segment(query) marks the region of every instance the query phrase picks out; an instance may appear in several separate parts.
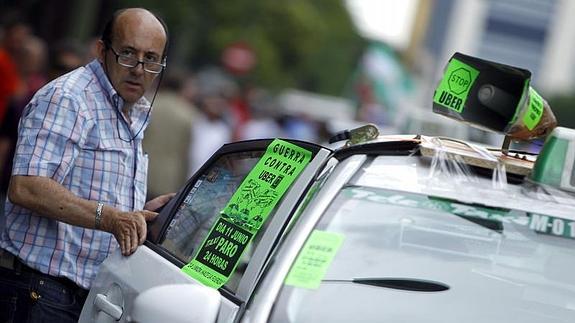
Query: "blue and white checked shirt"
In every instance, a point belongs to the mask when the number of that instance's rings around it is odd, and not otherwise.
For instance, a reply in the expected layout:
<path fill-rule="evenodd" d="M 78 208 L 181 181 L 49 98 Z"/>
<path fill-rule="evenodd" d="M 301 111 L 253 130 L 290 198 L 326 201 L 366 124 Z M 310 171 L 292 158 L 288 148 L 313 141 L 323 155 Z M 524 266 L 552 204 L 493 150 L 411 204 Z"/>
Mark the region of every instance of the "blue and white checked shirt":
<path fill-rule="evenodd" d="M 100 63 L 95 60 L 90 63 L 55 80 L 39 90 L 24 110 L 19 126 L 18 140 L 12 174 L 49 177 L 80 197 L 88 200 L 99 201 L 123 211 L 142 210 L 145 203 L 148 160 L 142 149 L 143 134 L 151 107 L 144 97 L 131 108 L 130 127 L 121 113 L 123 101 L 109 81 Z M 83 288 L 90 288 L 101 262 L 118 246 L 113 235 L 105 232 L 77 227 L 41 216 L 7 201 L 4 215 L 0 220 L 7 224 L 0 236 L 0 247 L 16 255 L 29 266 L 49 275 L 69 278 Z"/>

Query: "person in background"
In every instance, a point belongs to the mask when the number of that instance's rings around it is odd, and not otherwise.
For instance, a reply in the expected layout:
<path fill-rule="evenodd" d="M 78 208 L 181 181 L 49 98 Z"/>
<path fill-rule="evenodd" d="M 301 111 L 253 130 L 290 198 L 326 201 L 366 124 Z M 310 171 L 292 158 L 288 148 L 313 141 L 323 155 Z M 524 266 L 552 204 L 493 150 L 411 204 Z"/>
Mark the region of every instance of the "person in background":
<path fill-rule="evenodd" d="M 31 34 L 29 25 L 21 21 L 19 17 L 9 17 L 4 25 L 2 32 L 2 39 L 0 49 L 0 122 L 1 124 L 7 112 L 8 105 L 14 97 L 20 97 L 24 95 L 25 88 L 20 73 L 20 68 L 22 64 L 21 58 L 24 51 L 24 46 Z"/>
<path fill-rule="evenodd" d="M 77 68 L 84 64 L 86 53 L 78 43 L 68 40 L 64 40 L 59 42 L 54 46 L 50 50 L 47 75 L 48 79 L 52 80 Z"/>
<path fill-rule="evenodd" d="M 24 40 L 19 59 L 20 64 L 21 86 L 21 94 L 12 96 L 10 101 L 7 106 L 6 114 L 0 126 L 0 215 L 4 211 L 4 201 L 7 193 L 14 154 L 16 147 L 18 122 L 25 106 L 32 97 L 36 91 L 40 89 L 46 82 L 45 74 L 46 56 L 46 47 L 44 42 L 40 39 L 32 35 Z M 4 224 L 0 222 L 0 231 Z"/>
<path fill-rule="evenodd" d="M 156 100 L 153 117 L 146 131 L 146 135 L 143 143 L 144 149 L 148 154 L 150 161 L 148 175 L 148 196 L 157 196 L 169 192 L 173 192 L 179 189 L 188 179 L 188 152 L 191 140 L 190 136 L 192 124 L 194 117 L 194 107 L 180 93 L 182 85 L 182 79 L 177 75 L 168 73 L 163 81 Z"/>
<path fill-rule="evenodd" d="M 277 121 L 279 113 L 278 114 L 279 107 L 272 95 L 266 90 L 262 88 L 252 88 L 246 96 L 252 118 L 244 122 L 238 131 L 238 136 L 239 140 L 243 140 L 267 138 L 282 138 L 286 137 L 285 133 Z"/>
<path fill-rule="evenodd" d="M 36 93 L 23 112 L 18 131 L 18 140 L 5 212 L 0 218 L 5 226 L 0 235 L 0 321 L 27 322 L 76 322 L 88 292 L 102 262 L 110 253 L 119 248 L 123 255 L 131 255 L 146 239 L 146 222 L 158 216 L 154 211 L 165 204 L 173 195 L 161 196 L 146 203 L 147 158 L 142 149 L 143 134 L 152 105 L 144 96 L 165 68 L 168 35 L 166 25 L 150 11 L 138 7 L 117 11 L 106 25 L 98 47 L 97 59 L 51 82 Z"/>
<path fill-rule="evenodd" d="M 46 66 L 48 58 L 46 45 L 44 41 L 38 37 L 31 35 L 25 40 L 19 60 L 19 69 L 23 84 L 23 88 L 22 95 L 15 100 L 17 104 L 24 106 L 40 88 L 47 83 L 46 72 Z"/>
<path fill-rule="evenodd" d="M 228 102 L 220 92 L 207 90 L 200 94 L 197 106 L 198 110 L 197 116 L 194 120 L 191 131 L 191 146 L 189 150 L 189 169 L 188 174 L 192 175 L 208 160 L 210 156 L 224 144 L 232 141 L 232 132 L 231 127 L 224 118 L 226 113 L 229 113 L 230 108 Z"/>

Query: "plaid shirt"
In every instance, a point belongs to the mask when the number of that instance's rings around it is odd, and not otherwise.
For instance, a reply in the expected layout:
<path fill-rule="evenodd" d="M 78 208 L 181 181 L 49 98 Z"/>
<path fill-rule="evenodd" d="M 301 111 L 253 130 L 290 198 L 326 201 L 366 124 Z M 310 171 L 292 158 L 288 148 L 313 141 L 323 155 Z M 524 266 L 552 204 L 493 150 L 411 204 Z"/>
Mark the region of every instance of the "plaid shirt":
<path fill-rule="evenodd" d="M 133 122 L 129 126 L 121 112 L 123 101 L 111 85 L 100 63 L 95 60 L 85 66 L 77 69 L 55 80 L 37 92 L 25 109 L 19 125 L 18 141 L 12 174 L 50 177 L 79 197 L 90 200 L 99 201 L 123 211 L 141 210 L 145 204 L 147 171 L 147 158 L 142 149 L 143 131 L 147 124 L 151 107 L 144 97 L 132 107 L 130 118 Z M 7 201 L 4 215 L 0 220 L 7 224 L 0 236 L 0 247 L 16 255 L 29 266 L 49 275 L 69 278 L 83 288 L 90 288 L 101 262 L 118 246 L 113 235 L 106 232 L 77 227 L 41 216 Z"/>

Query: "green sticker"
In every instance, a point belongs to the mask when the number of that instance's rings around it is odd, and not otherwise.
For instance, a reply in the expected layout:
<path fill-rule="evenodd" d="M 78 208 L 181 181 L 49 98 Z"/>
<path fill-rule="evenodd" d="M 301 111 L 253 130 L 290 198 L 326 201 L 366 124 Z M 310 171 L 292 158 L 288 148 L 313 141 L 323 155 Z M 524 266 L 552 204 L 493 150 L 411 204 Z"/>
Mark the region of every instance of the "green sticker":
<path fill-rule="evenodd" d="M 526 126 L 529 130 L 533 130 L 537 125 L 540 121 L 544 111 L 543 100 L 541 96 L 531 87 L 529 89 L 529 95 L 530 97 L 528 109 L 523 117 L 523 121 Z"/>
<path fill-rule="evenodd" d="M 478 70 L 454 58 L 450 60 L 443 78 L 435 92 L 433 101 L 438 104 L 458 112 L 461 113 L 464 107 L 470 90 L 479 74 Z"/>
<path fill-rule="evenodd" d="M 286 278 L 285 283 L 287 285 L 310 289 L 317 289 L 326 273 L 335 255 L 343 242 L 344 237 L 340 234 L 316 230 L 314 230 L 304 245 Z"/>
<path fill-rule="evenodd" d="M 521 225 L 527 225 L 527 218 L 518 213 L 507 209 L 459 203 L 455 201 L 435 197 L 416 194 L 401 193 L 376 189 L 353 187 L 355 188 L 348 188 L 343 191 L 349 198 L 365 200 L 371 202 L 420 209 L 442 211 L 465 218 L 473 218 L 504 223 L 513 223 Z"/>
<path fill-rule="evenodd" d="M 282 140 L 276 139 L 267 148 L 265 153 L 239 186 L 204 240 L 198 252 L 192 261 L 181 270 L 208 287 L 219 288 L 227 282 L 239 262 L 244 251 L 276 205 L 311 159 L 311 152 L 305 149 Z"/>
<path fill-rule="evenodd" d="M 572 221 L 560 218 L 545 215 L 537 214 L 531 214 L 529 222 L 529 228 L 537 232 L 538 232 L 555 236 L 564 237 L 568 238 L 575 239 L 575 221 Z"/>
<path fill-rule="evenodd" d="M 268 147 L 265 153 L 243 181 L 222 212 L 222 216 L 250 231 L 257 231 L 262 225 L 277 203 L 295 179 L 311 159 L 311 152 L 288 142 L 276 139 Z"/>
<path fill-rule="evenodd" d="M 506 218 L 510 219 L 518 216 L 510 214 L 510 210 L 506 209 L 475 205 L 469 205 L 446 199 L 430 196 L 416 194 L 402 193 L 376 189 L 354 187 L 348 188 L 343 192 L 351 198 L 359 199 L 382 204 L 394 205 L 419 209 L 436 210 L 450 213 L 455 215 L 473 217 L 496 220 L 502 220 Z"/>
<path fill-rule="evenodd" d="M 202 244 L 198 252 L 192 261 L 181 269 L 183 271 L 201 283 L 211 287 L 218 288 L 225 284 L 233 272 L 246 248 L 254 235 L 250 232 L 242 228 L 219 217 Z"/>
<path fill-rule="evenodd" d="M 511 121 L 509 123 L 510 125 L 515 124 L 518 118 L 521 111 L 521 109 L 524 105 L 529 96 L 529 92 L 528 91 L 530 88 L 530 79 L 526 79 L 524 83 L 524 85 L 522 93 L 521 98 L 518 103 L 513 117 Z"/>

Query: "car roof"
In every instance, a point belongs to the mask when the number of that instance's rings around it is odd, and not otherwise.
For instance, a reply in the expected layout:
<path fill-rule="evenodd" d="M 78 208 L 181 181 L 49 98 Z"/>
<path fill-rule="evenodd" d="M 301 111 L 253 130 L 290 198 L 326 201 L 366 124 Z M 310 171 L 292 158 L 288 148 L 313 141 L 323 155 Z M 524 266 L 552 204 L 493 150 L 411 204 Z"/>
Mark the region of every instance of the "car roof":
<path fill-rule="evenodd" d="M 457 200 L 466 203 L 480 204 L 539 213 L 551 213 L 566 219 L 575 220 L 575 197 L 567 192 L 537 184 L 529 180 L 527 176 L 532 170 L 536 156 L 525 154 L 503 155 L 500 150 L 487 147 L 478 144 L 445 137 L 432 137 L 416 135 L 393 135 L 391 136 L 380 136 L 375 139 L 358 144 L 341 147 L 336 151 L 335 156 L 341 159 L 356 154 L 364 154 L 376 157 L 349 184 L 354 185 L 405 191 L 430 195 Z"/>

